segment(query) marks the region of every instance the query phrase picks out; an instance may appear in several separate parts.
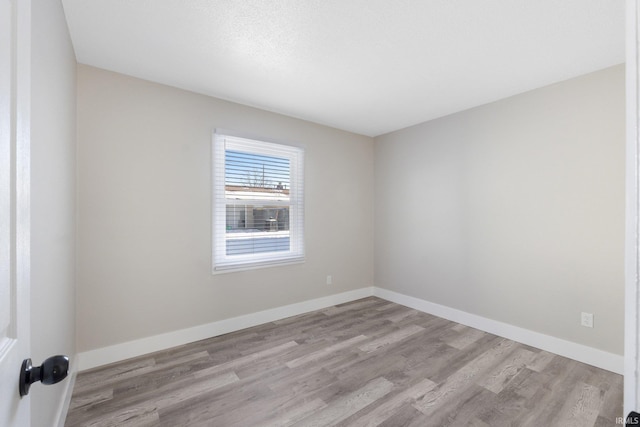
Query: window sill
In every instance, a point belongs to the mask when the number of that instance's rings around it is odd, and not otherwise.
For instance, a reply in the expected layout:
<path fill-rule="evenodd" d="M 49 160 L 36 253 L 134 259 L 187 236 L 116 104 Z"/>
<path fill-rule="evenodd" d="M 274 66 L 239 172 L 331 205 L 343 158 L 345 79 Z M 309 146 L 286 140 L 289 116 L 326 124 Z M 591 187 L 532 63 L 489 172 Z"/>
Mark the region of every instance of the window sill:
<path fill-rule="evenodd" d="M 270 261 L 262 263 L 248 264 L 236 265 L 232 266 L 214 267 L 212 271 L 212 275 L 218 275 L 252 270 L 256 270 L 266 268 L 286 266 L 298 264 L 302 264 L 306 261 L 304 257 L 300 258 L 296 258 L 279 261 Z"/>

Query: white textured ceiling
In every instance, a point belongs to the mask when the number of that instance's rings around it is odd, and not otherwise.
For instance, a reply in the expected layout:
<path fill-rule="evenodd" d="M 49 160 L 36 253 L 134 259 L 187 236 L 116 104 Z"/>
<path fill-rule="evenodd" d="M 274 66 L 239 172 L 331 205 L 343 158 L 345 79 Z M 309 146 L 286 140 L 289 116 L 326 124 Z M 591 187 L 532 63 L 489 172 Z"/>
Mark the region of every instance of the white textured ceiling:
<path fill-rule="evenodd" d="M 624 1 L 620 0 L 62 0 L 78 62 L 359 133 L 374 136 L 624 62 Z"/>

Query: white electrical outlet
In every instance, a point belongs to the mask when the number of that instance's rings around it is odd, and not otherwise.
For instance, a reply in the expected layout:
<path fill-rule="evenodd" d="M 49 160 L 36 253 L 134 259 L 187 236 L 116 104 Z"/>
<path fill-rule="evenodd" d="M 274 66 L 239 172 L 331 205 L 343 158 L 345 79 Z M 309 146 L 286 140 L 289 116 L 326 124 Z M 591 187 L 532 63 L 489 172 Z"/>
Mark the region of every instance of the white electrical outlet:
<path fill-rule="evenodd" d="M 593 328 L 593 314 L 591 313 L 582 312 L 581 315 L 581 325 L 585 327 Z"/>
<path fill-rule="evenodd" d="M 327 285 L 331 285 L 332 283 L 332 277 L 331 275 L 327 275 L 326 279 L 326 283 Z"/>

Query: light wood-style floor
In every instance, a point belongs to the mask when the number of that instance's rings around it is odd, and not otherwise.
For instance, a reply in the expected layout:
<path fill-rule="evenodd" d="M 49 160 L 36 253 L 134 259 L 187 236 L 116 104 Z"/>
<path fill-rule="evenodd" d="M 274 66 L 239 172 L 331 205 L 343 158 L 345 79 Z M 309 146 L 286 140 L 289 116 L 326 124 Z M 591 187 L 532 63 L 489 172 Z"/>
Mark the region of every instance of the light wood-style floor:
<path fill-rule="evenodd" d="M 373 297 L 270 323 L 81 373 L 77 379 L 65 426 L 181 426 L 411 426 L 545 426 L 616 426 L 616 417 L 622 417 L 622 377 L 612 373 L 392 303 Z"/>

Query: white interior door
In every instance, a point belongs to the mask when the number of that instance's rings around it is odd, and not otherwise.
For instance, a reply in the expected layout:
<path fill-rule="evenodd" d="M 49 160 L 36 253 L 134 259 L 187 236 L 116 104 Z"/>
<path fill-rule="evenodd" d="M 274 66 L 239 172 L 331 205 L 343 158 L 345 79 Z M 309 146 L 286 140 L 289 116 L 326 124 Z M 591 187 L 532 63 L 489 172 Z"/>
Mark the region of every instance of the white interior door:
<path fill-rule="evenodd" d="M 28 357 L 30 348 L 29 301 L 29 144 L 30 30 L 30 0 L 0 0 L 0 426 L 23 427 L 30 425 L 29 397 L 19 398 L 18 381 L 22 360 Z"/>

